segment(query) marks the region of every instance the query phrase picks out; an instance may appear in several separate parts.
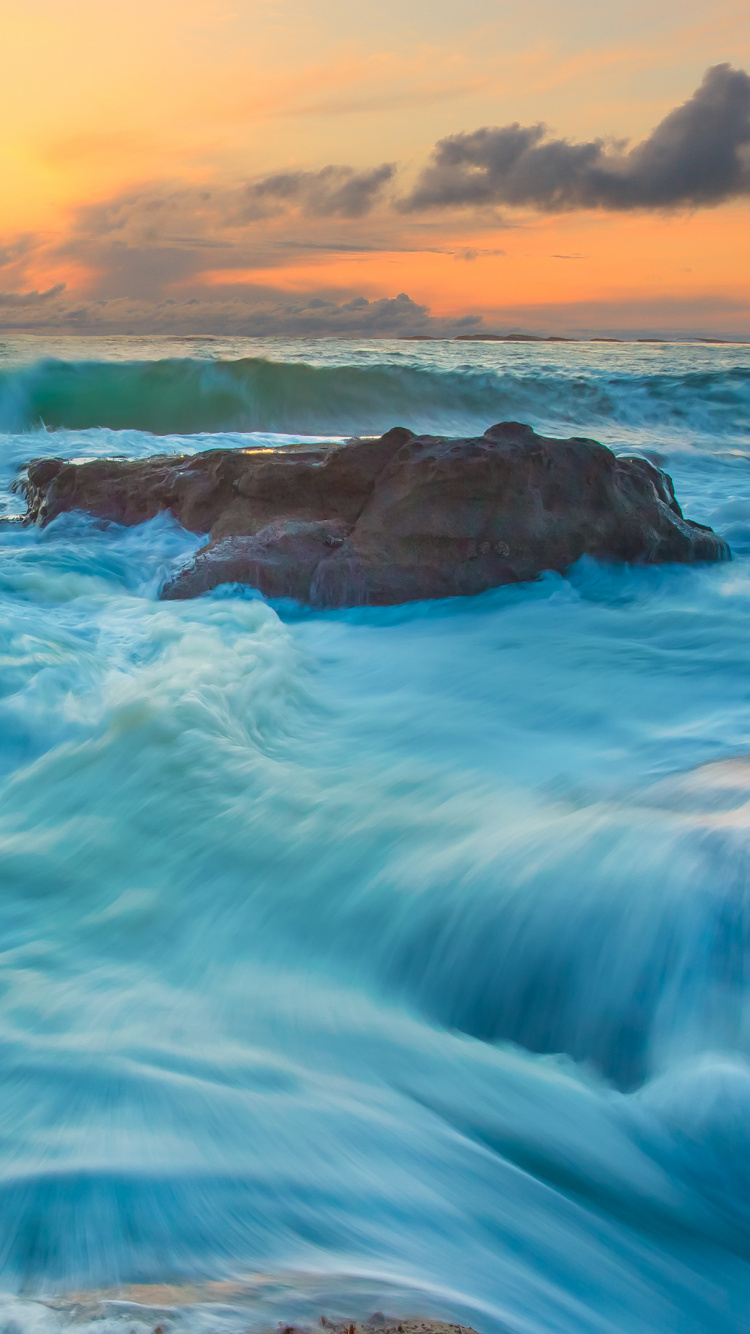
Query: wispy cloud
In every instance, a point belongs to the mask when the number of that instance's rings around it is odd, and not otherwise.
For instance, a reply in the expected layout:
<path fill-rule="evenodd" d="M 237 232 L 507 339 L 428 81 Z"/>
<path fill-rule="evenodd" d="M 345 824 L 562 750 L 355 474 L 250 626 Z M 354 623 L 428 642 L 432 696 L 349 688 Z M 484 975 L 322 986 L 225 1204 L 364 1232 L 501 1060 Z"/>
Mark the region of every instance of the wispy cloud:
<path fill-rule="evenodd" d="M 366 171 L 355 171 L 352 167 L 331 165 L 316 171 L 283 172 L 263 178 L 247 186 L 246 191 L 250 208 L 270 202 L 277 207 L 296 203 L 305 214 L 314 217 L 330 217 L 359 218 L 370 212 L 395 174 L 396 163 L 384 163 Z"/>
<path fill-rule="evenodd" d="M 505 250 L 498 248 L 480 248 L 469 246 L 465 246 L 450 252 L 456 260 L 460 260 L 471 262 L 488 257 L 502 256 L 506 254 Z"/>
<path fill-rule="evenodd" d="M 66 284 L 61 282 L 54 285 L 47 290 L 41 291 L 36 290 L 24 292 L 0 291 L 0 307 L 25 308 L 38 306 L 43 303 L 53 301 L 62 295 L 66 288 Z"/>

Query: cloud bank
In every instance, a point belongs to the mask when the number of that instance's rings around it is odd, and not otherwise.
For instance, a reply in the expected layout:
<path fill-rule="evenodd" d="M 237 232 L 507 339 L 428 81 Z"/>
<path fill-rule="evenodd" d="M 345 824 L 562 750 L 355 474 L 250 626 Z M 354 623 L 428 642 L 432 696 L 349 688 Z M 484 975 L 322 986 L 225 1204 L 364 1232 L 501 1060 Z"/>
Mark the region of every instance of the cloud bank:
<path fill-rule="evenodd" d="M 178 332 L 305 336 L 389 336 L 467 332 L 482 326 L 481 317 L 438 318 L 398 289 L 411 283 L 408 254 L 444 254 L 466 262 L 505 254 L 504 249 L 472 245 L 472 234 L 486 241 L 488 228 L 524 227 L 529 219 L 508 217 L 509 209 L 546 213 L 605 209 L 614 213 L 709 207 L 750 194 L 750 75 L 723 63 L 708 70 L 698 90 L 636 145 L 599 139 L 578 143 L 551 136 L 543 124 L 485 127 L 439 140 L 409 194 L 396 195 L 397 167 L 390 161 L 365 169 L 333 163 L 311 170 L 284 170 L 249 179 L 207 184 L 157 180 L 80 207 L 69 215 L 63 233 L 0 237 L 0 325 L 7 330 L 68 330 L 82 332 Z M 559 245 L 560 261 L 586 258 Z M 507 296 L 502 306 L 514 324 L 526 322 L 510 310 Z M 393 283 L 387 296 L 380 296 L 391 273 Z M 334 267 L 336 256 L 353 262 Z M 502 220 L 489 210 L 502 205 Z M 378 253 L 389 256 L 378 269 Z M 361 262 L 372 255 L 372 270 Z"/>
<path fill-rule="evenodd" d="M 710 206 L 750 193 L 750 75 L 723 63 L 708 70 L 696 92 L 682 105 L 671 111 L 644 141 L 627 151 L 625 144 L 608 145 L 601 139 L 579 144 L 549 137 L 546 125 L 488 127 L 440 139 L 410 195 L 401 202 L 401 209 L 409 212 L 440 207 L 502 205 L 553 211 L 602 208 L 610 210 L 655 209 Z"/>
<path fill-rule="evenodd" d="M 49 291 L 18 293 L 0 291 L 0 321 L 6 332 L 32 331 L 92 335 L 118 333 L 180 335 L 229 335 L 263 337 L 359 337 L 363 338 L 423 336 L 446 337 L 478 330 L 483 322 L 476 314 L 447 319 L 434 316 L 426 305 L 415 302 L 405 293 L 371 300 L 361 295 L 338 301 L 319 295 L 296 296 L 272 287 L 246 286 L 184 299 L 169 297 L 154 302 L 142 297 L 120 297 L 82 301 L 60 284 Z"/>

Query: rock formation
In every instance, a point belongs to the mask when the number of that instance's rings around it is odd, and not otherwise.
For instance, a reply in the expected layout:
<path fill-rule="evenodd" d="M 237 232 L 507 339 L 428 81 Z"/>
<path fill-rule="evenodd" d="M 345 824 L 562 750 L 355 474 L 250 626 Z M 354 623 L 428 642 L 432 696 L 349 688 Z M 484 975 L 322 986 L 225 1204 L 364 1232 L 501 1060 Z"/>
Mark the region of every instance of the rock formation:
<path fill-rule="evenodd" d="M 708 528 L 683 518 L 669 477 L 643 457 L 617 457 L 606 447 L 588 438 L 550 439 L 519 423 L 502 423 L 473 438 L 422 437 L 397 427 L 376 439 L 355 439 L 343 444 L 210 451 L 190 456 L 159 456 L 144 460 L 109 459 L 73 464 L 57 458 L 34 461 L 20 484 L 27 497 L 28 521 L 46 524 L 64 511 L 78 510 L 125 525 L 137 524 L 167 509 L 189 530 L 209 534 L 209 544 L 163 588 L 163 598 L 191 598 L 226 582 L 248 584 L 273 597 L 288 596 L 319 607 L 401 603 L 409 600 L 478 593 L 499 585 L 532 579 L 545 570 L 565 571 L 584 554 L 604 560 L 645 563 L 715 561 L 730 557 L 726 543 Z"/>

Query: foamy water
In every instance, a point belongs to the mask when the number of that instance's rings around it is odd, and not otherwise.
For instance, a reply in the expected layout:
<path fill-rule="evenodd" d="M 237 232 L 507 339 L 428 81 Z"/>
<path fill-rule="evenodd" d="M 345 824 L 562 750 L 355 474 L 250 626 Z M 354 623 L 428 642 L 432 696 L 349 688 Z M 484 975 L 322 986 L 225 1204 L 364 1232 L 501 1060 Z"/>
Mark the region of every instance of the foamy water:
<path fill-rule="evenodd" d="M 736 558 L 727 566 L 624 569 L 583 561 L 571 573 L 469 599 L 324 615 L 227 588 L 193 602 L 158 603 L 162 579 L 202 541 L 164 517 L 130 531 L 66 515 L 42 532 L 0 526 L 0 775 L 0 1083 L 0 1325 L 55 1334 L 75 1317 L 62 1295 L 121 1284 L 243 1279 L 249 1296 L 170 1309 L 160 1322 L 195 1331 L 386 1310 L 450 1316 L 489 1332 L 746 1331 L 750 1282 L 750 906 L 746 889 L 750 800 L 750 348 L 99 341 L 49 344 L 20 339 L 0 350 L 0 443 L 6 515 L 22 508 L 9 486 L 29 457 L 172 452 L 267 441 L 390 427 L 477 430 L 505 417 L 663 457 L 687 514 L 726 535 Z M 153 1310 L 111 1302 L 92 1329 L 152 1330 Z"/>

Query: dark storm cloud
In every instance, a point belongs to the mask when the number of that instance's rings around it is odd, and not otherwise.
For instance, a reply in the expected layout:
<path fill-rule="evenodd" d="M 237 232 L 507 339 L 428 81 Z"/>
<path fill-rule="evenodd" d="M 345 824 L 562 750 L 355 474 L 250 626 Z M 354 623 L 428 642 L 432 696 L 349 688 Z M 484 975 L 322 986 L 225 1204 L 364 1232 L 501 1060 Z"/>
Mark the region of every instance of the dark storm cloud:
<path fill-rule="evenodd" d="M 579 144 L 548 138 L 545 125 L 489 127 L 439 140 L 411 195 L 399 205 L 405 212 L 436 207 L 496 205 L 529 206 L 544 210 L 666 208 L 682 206 L 710 206 L 750 192 L 750 75 L 723 63 L 708 70 L 697 92 L 682 105 L 671 111 L 644 141 L 627 151 L 624 143 L 606 145 L 601 139 Z"/>

